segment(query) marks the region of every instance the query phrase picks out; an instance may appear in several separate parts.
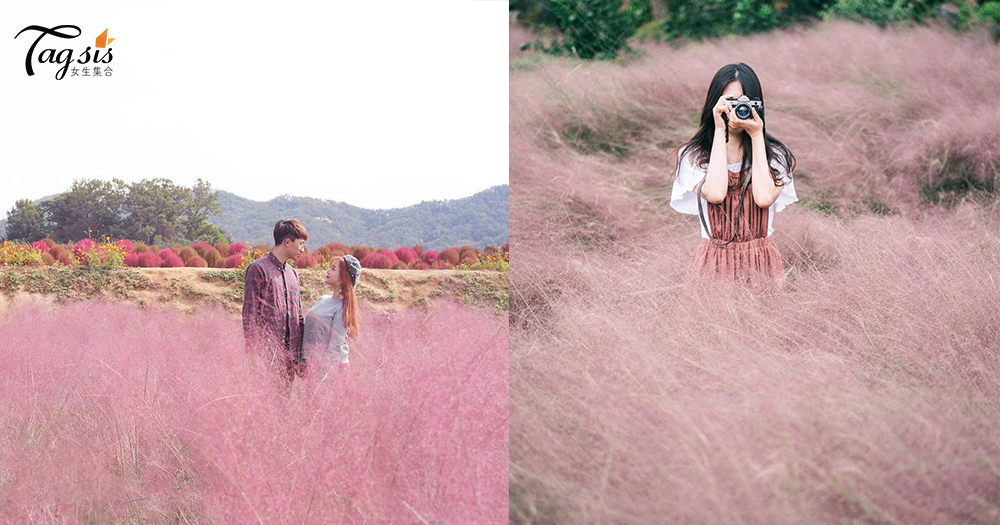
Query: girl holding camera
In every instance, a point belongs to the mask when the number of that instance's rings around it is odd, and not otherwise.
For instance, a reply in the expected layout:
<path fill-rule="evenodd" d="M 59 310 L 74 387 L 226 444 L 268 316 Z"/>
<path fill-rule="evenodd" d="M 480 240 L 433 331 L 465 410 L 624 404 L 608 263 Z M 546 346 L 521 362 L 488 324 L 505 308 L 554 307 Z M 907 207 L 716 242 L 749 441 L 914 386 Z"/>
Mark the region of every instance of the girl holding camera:
<path fill-rule="evenodd" d="M 702 241 L 689 262 L 688 279 L 710 278 L 756 286 L 771 283 L 783 286 L 784 270 L 780 255 L 772 239 L 774 214 L 797 200 L 791 176 L 795 163 L 794 157 L 785 145 L 766 132 L 762 90 L 757 75 L 747 64 L 739 63 L 724 66 L 716 73 L 710 84 L 697 133 L 679 148 L 670 204 L 677 212 L 700 215 Z"/>

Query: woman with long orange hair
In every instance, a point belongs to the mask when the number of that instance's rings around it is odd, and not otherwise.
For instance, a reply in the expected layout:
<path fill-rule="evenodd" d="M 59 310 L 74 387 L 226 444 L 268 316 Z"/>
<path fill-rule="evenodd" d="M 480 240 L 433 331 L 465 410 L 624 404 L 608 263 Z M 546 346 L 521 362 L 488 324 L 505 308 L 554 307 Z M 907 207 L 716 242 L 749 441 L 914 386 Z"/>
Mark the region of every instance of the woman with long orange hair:
<path fill-rule="evenodd" d="M 331 294 L 321 296 L 306 314 L 303 338 L 303 359 L 309 362 L 331 365 L 338 362 L 341 368 L 347 367 L 349 362 L 349 352 L 348 339 L 356 339 L 359 335 L 358 305 L 355 291 L 362 269 L 360 262 L 352 255 L 348 254 L 333 261 L 325 276 L 325 283 L 331 287 Z"/>

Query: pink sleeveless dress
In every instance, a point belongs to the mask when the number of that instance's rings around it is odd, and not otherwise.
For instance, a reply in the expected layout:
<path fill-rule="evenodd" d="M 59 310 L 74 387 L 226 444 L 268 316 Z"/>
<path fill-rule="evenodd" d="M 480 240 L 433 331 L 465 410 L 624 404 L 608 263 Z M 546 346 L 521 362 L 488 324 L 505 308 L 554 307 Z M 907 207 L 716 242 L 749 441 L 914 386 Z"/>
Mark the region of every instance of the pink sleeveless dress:
<path fill-rule="evenodd" d="M 784 280 L 784 267 L 779 253 L 772 239 L 767 236 L 769 209 L 757 206 L 752 196 L 752 181 L 747 188 L 738 224 L 735 220 L 742 190 L 739 172 L 729 170 L 729 187 L 725 199 L 719 204 L 708 204 L 704 211 L 710 230 L 711 237 L 720 242 L 728 241 L 736 231 L 736 239 L 725 246 L 717 246 L 708 239 L 703 239 L 690 260 L 687 277 L 689 281 L 707 279 L 728 282 L 741 282 L 754 287 L 774 284 L 783 288 Z"/>

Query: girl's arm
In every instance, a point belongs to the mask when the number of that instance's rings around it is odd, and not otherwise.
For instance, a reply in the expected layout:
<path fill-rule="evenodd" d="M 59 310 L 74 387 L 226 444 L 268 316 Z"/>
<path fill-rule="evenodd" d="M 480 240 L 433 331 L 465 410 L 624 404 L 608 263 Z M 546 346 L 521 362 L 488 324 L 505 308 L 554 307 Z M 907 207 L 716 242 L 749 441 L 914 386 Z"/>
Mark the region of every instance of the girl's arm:
<path fill-rule="evenodd" d="M 723 112 L 731 119 L 731 109 L 726 99 L 726 95 L 722 95 L 713 109 L 715 128 L 712 147 L 709 158 L 706 180 L 702 188 L 702 196 L 710 203 L 717 204 L 723 202 L 728 190 L 728 164 L 725 133 L 727 124 L 722 118 Z"/>
<path fill-rule="evenodd" d="M 753 160 L 751 169 L 752 179 L 752 191 L 755 204 L 761 208 L 769 208 L 780 194 L 783 188 L 775 185 L 771 174 L 766 152 L 766 145 L 764 139 L 763 124 L 756 112 L 755 108 L 751 108 L 753 118 L 752 122 L 745 121 L 741 123 L 752 140 L 752 154 Z"/>
<path fill-rule="evenodd" d="M 710 154 L 706 180 L 702 188 L 702 195 L 710 203 L 717 204 L 723 202 L 728 190 L 728 178 L 727 155 L 724 128 L 717 127 L 714 134 L 712 149 Z"/>
<path fill-rule="evenodd" d="M 757 206 L 765 209 L 771 206 L 781 192 L 782 188 L 776 186 L 770 172 L 770 167 L 767 160 L 765 142 L 762 134 L 758 137 L 753 137 L 752 142 L 753 146 L 752 187 L 754 200 Z"/>
<path fill-rule="evenodd" d="M 781 193 L 782 188 L 774 185 L 774 179 L 771 175 L 771 167 L 767 162 L 767 150 L 764 145 L 764 135 L 762 134 L 758 137 L 753 137 L 753 169 L 750 171 L 753 184 L 753 201 L 760 207 L 765 209 L 771 206 Z"/>

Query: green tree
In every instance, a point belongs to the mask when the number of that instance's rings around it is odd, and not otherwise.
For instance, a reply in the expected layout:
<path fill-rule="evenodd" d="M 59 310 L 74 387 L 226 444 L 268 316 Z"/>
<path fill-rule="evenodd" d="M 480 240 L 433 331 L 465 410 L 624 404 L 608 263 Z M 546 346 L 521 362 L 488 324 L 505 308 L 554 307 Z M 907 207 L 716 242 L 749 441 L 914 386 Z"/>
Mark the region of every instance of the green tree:
<path fill-rule="evenodd" d="M 32 242 L 45 238 L 48 230 L 48 226 L 44 210 L 28 199 L 19 199 L 11 210 L 7 212 L 6 239 L 11 240 L 18 240 Z"/>
<path fill-rule="evenodd" d="M 627 41 L 634 33 L 642 21 L 648 20 L 649 2 L 639 2 L 623 6 L 622 0 L 552 0 L 549 6 L 560 30 L 564 36 L 562 40 L 553 40 L 548 48 L 536 41 L 535 48 L 551 54 L 560 55 L 564 53 L 574 54 L 583 59 L 614 59 L 622 48 L 627 52 L 633 52 Z M 521 49 L 526 49 L 529 44 L 525 44 Z"/>
<path fill-rule="evenodd" d="M 219 202 L 217 191 L 212 190 L 211 184 L 199 178 L 194 186 L 189 191 L 185 203 L 184 216 L 182 224 L 184 233 L 187 238 L 198 241 L 205 241 L 210 243 L 229 242 L 227 236 L 218 228 L 209 221 L 209 215 L 221 215 L 221 206 Z"/>
<path fill-rule="evenodd" d="M 68 242 L 78 240 L 92 234 L 98 238 L 106 236 L 115 237 L 122 236 L 124 207 L 129 188 L 124 181 L 116 178 L 109 182 L 93 179 L 82 179 L 74 181 L 69 191 L 41 205 L 52 227 L 51 235 L 57 242 Z"/>
<path fill-rule="evenodd" d="M 184 212 L 185 204 L 189 197 L 189 192 L 186 188 L 176 185 L 168 179 L 157 178 L 155 179 L 144 179 L 129 186 L 128 195 L 125 203 L 126 227 L 125 236 L 145 243 L 168 242 L 180 236 L 179 219 Z"/>

